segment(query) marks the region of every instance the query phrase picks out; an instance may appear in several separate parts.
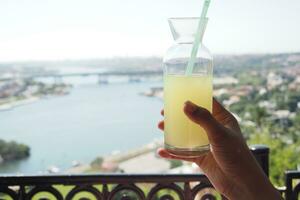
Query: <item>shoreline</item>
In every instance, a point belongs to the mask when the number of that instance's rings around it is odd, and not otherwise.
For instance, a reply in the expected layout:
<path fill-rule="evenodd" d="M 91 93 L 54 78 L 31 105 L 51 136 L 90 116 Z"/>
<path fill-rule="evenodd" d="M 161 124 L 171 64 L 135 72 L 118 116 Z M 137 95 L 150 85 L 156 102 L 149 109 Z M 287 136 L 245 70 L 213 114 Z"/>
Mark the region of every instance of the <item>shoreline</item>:
<path fill-rule="evenodd" d="M 0 105 L 0 112 L 4 111 L 8 111 L 20 106 L 27 105 L 38 101 L 42 98 L 37 96 L 33 96 L 31 97 L 18 100 L 16 100 L 9 102 L 1 104 Z"/>
<path fill-rule="evenodd" d="M 131 174 L 156 173 L 166 173 L 170 174 L 177 173 L 201 173 L 198 167 L 188 162 L 183 162 L 179 165 L 175 167 L 172 166 L 172 160 L 165 159 L 157 155 L 157 149 L 162 148 L 164 145 L 163 139 L 156 139 L 151 142 L 134 149 L 127 150 L 127 151 L 116 154 L 112 153 L 103 157 L 97 157 L 100 158 L 104 158 L 100 168 L 94 168 L 91 164 L 81 164 L 77 166 L 68 169 L 58 174 L 74 174 L 97 173 L 127 173 Z"/>
<path fill-rule="evenodd" d="M 82 173 L 99 172 L 103 173 L 112 172 L 126 172 L 124 169 L 120 168 L 125 163 L 129 162 L 137 158 L 140 158 L 152 153 L 156 154 L 155 153 L 158 148 L 163 147 L 163 140 L 157 139 L 156 139 L 149 143 L 136 148 L 127 150 L 128 151 L 120 152 L 116 153 L 112 152 L 110 154 L 103 156 L 99 156 L 95 158 L 102 158 L 103 160 L 102 165 L 101 163 L 101 168 L 97 168 L 97 169 L 92 167 L 91 163 L 87 164 L 81 164 L 77 166 L 75 166 L 61 172 L 62 174 L 65 173 L 69 174 L 72 173 L 79 174 L 77 173 Z M 126 168 L 128 168 L 128 164 L 126 164 Z M 129 165 L 131 166 L 130 162 Z"/>
<path fill-rule="evenodd" d="M 32 95 L 28 96 L 22 97 L 18 99 L 15 97 L 14 97 L 10 100 L 5 101 L 3 100 L 0 101 L 0 112 L 9 111 L 17 107 L 27 105 L 39 101 L 48 97 L 54 96 L 58 97 L 60 96 L 64 96 L 69 94 L 71 89 L 73 86 L 70 85 L 66 85 L 58 91 L 56 91 L 45 94 Z"/>

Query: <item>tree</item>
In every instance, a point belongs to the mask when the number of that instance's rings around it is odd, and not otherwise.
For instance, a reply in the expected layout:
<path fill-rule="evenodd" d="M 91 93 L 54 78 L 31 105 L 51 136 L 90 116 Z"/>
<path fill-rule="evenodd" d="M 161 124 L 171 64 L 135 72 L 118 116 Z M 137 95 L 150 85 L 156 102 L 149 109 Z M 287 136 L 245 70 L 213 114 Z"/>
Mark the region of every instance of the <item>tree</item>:
<path fill-rule="evenodd" d="M 102 164 L 104 160 L 102 157 L 98 157 L 91 162 L 91 167 L 95 169 L 100 169 L 102 166 Z"/>
<path fill-rule="evenodd" d="M 297 165 L 300 161 L 299 155 L 300 151 L 298 147 L 300 143 L 290 143 L 286 141 L 280 137 L 273 136 L 269 133 L 273 131 L 268 127 L 263 127 L 261 131 L 252 133 L 248 142 L 250 144 L 263 144 L 267 145 L 270 149 L 270 178 L 273 184 L 280 186 L 284 184 L 284 170 L 291 170 L 296 169 Z"/>
<path fill-rule="evenodd" d="M 249 111 L 252 117 L 253 121 L 255 121 L 258 126 L 261 127 L 263 124 L 266 118 L 269 116 L 265 108 L 262 108 L 257 106 L 254 106 L 250 107 Z"/>
<path fill-rule="evenodd" d="M 300 96 L 299 92 L 297 93 L 290 93 L 288 96 L 288 100 L 287 104 L 288 108 L 291 112 L 295 112 L 297 110 L 298 106 L 298 102 L 300 102 Z"/>
<path fill-rule="evenodd" d="M 170 168 L 173 169 L 171 168 L 176 168 L 182 166 L 183 165 L 182 161 L 178 160 L 170 160 L 170 164 L 171 164 Z"/>
<path fill-rule="evenodd" d="M 18 143 L 14 141 L 7 142 L 3 140 L 0 139 L 0 154 L 4 161 L 12 160 L 16 160 L 28 157 L 29 155 L 30 157 L 30 149 L 27 145 Z"/>

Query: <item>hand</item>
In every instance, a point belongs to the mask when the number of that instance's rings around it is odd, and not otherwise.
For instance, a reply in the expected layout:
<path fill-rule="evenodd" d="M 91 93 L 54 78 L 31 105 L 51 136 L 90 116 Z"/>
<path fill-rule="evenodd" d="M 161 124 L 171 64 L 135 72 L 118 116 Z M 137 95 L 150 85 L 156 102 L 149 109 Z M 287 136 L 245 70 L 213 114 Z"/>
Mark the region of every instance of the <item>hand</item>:
<path fill-rule="evenodd" d="M 192 158 L 172 154 L 164 149 L 160 149 L 158 152 L 160 156 L 170 159 L 176 159 L 194 162 L 200 167 L 216 189 L 219 192 L 231 200 L 274 199 L 281 199 L 280 195 L 272 185 L 254 158 L 242 136 L 240 128 L 237 121 L 232 114 L 214 99 L 213 104 L 213 112 L 212 114 L 204 108 L 198 106 L 189 101 L 185 103 L 183 110 L 189 119 L 202 127 L 206 131 L 210 144 L 210 151 L 206 154 L 202 154 L 198 157 Z M 158 125 L 160 129 L 164 130 L 164 123 L 162 120 Z"/>

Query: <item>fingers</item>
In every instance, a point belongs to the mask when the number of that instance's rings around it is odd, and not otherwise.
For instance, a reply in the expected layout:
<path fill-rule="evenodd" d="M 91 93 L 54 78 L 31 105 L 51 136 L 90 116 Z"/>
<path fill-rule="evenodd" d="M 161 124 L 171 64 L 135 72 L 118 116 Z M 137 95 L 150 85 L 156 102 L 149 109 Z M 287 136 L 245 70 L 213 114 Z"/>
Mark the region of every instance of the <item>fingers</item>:
<path fill-rule="evenodd" d="M 220 125 L 218 123 L 213 117 L 210 112 L 206 109 L 202 107 L 200 107 L 193 103 L 189 101 L 187 101 L 184 106 L 184 111 L 187 116 L 193 121 L 201 126 L 207 131 L 209 132 L 216 131 L 216 127 L 218 129 Z"/>
<path fill-rule="evenodd" d="M 158 128 L 162 130 L 164 130 L 164 121 L 160 121 L 158 124 Z M 164 116 L 164 109 L 161 110 L 161 115 Z"/>
<path fill-rule="evenodd" d="M 200 107 L 189 101 L 187 101 L 184 106 L 184 111 L 188 118 L 199 125 L 203 128 L 204 128 L 206 132 L 211 143 L 220 143 L 223 138 L 227 136 L 227 132 L 223 126 L 219 123 L 218 122 L 207 109 Z"/>
<path fill-rule="evenodd" d="M 222 117 L 226 116 L 227 118 L 229 117 L 235 119 L 233 115 L 226 109 L 214 98 L 213 101 L 213 116 L 219 121 L 219 118 L 223 118 Z M 220 121 L 221 120 L 223 119 L 220 119 Z"/>
<path fill-rule="evenodd" d="M 188 158 L 184 156 L 181 156 L 172 154 L 166 150 L 164 149 L 160 149 L 162 148 L 158 149 L 157 153 L 162 157 L 168 159 L 185 160 L 183 161 L 195 162 L 195 158 Z"/>
<path fill-rule="evenodd" d="M 231 113 L 224 108 L 222 104 L 220 104 L 214 97 L 213 99 L 213 114 L 214 116 L 220 113 L 224 113 L 225 112 L 226 114 L 230 114 L 231 116 Z"/>
<path fill-rule="evenodd" d="M 158 128 L 162 130 L 164 130 L 164 121 L 160 121 L 158 124 Z"/>
<path fill-rule="evenodd" d="M 226 109 L 214 98 L 213 101 L 213 117 L 220 123 L 226 127 L 231 129 L 237 132 L 241 132 L 239 125 L 235 117 Z"/>

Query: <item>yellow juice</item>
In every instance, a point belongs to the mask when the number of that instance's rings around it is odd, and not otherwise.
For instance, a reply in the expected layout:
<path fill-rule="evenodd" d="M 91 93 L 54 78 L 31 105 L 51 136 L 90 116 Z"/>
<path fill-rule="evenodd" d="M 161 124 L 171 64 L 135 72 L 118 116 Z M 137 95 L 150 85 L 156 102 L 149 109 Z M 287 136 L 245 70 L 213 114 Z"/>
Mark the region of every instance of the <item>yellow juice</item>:
<path fill-rule="evenodd" d="M 195 76 L 173 75 L 165 75 L 164 80 L 164 101 L 165 141 L 166 148 L 191 151 L 197 151 L 197 149 L 201 149 L 203 147 L 207 147 L 209 143 L 206 132 L 197 124 L 193 122 L 185 115 L 183 110 L 185 101 L 189 100 L 196 104 L 205 108 L 212 112 L 212 76 L 201 76 L 193 75 Z"/>

